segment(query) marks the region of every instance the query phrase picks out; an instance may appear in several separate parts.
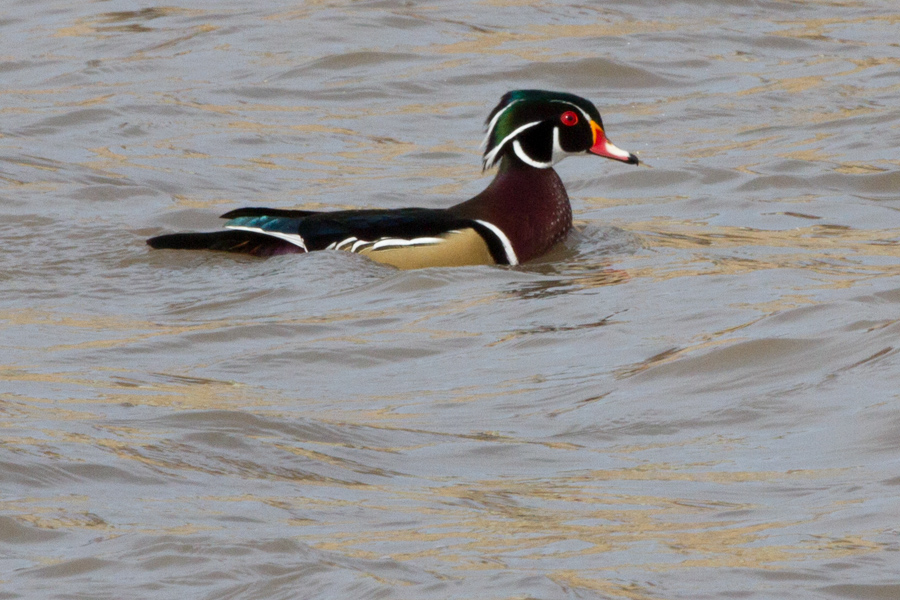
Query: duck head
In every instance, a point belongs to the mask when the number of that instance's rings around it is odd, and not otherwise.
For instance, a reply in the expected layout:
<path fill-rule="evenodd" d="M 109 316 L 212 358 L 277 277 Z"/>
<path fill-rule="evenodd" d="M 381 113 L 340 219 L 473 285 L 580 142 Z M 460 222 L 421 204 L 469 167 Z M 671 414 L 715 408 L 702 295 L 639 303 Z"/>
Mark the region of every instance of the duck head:
<path fill-rule="evenodd" d="M 617 147 L 607 139 L 598 110 L 590 101 L 572 94 L 539 90 L 519 90 L 506 93 L 487 119 L 487 133 L 484 143 L 483 168 L 487 169 L 495 165 L 504 155 L 512 154 L 523 163 L 535 168 L 545 169 L 551 167 L 568 155 L 589 153 L 631 164 L 638 164 L 638 157 Z"/>

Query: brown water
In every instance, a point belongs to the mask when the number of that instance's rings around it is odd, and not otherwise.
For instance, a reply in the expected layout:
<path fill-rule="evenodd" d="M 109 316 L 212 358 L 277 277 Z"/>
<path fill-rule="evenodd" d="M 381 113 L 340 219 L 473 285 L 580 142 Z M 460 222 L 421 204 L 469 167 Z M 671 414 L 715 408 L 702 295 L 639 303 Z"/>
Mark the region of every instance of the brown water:
<path fill-rule="evenodd" d="M 900 597 L 900 227 L 900 5 L 893 1 L 535 2 L 218 2 L 209 4 L 6 0 L 0 10 L 0 424 L 0 598 L 617 599 L 892 599 Z M 337 252 L 259 260 L 225 255 L 148 251 L 143 239 L 164 232 L 218 226 L 216 215 L 244 205 L 312 208 L 447 206 L 479 192 L 491 178 L 478 169 L 482 121 L 504 91 L 522 87 L 560 88 L 595 100 L 614 143 L 640 155 L 646 166 L 635 168 L 598 159 L 568 159 L 558 169 L 571 194 L 580 232 L 549 257 L 520 268 L 461 268 L 400 272 Z"/>

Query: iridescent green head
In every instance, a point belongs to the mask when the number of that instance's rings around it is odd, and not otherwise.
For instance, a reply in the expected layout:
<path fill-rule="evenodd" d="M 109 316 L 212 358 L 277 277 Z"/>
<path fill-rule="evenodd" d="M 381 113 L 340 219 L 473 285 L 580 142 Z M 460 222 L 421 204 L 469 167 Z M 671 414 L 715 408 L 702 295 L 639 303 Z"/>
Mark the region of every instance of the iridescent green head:
<path fill-rule="evenodd" d="M 519 90 L 506 93 L 487 119 L 487 133 L 484 143 L 483 168 L 487 169 L 495 165 L 505 155 L 511 153 L 523 163 L 536 168 L 549 168 L 566 156 L 572 154 L 590 153 L 632 164 L 639 163 L 636 156 L 618 148 L 607 140 L 597 108 L 589 101 L 573 94 L 540 90 Z"/>

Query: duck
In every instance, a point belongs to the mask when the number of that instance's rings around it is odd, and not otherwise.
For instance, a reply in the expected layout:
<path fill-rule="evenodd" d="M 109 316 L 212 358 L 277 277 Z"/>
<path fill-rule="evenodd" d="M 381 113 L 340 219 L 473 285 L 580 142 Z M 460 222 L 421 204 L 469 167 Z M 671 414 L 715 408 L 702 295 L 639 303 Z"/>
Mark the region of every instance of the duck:
<path fill-rule="evenodd" d="M 496 175 L 484 190 L 470 199 L 446 208 L 415 208 L 318 211 L 253 207 L 239 208 L 223 214 L 224 230 L 167 234 L 150 238 L 147 243 L 152 249 L 206 250 L 243 253 L 261 257 L 326 250 L 345 251 L 362 255 L 374 261 L 401 269 L 479 265 L 519 265 L 541 256 L 566 237 L 572 227 L 572 209 L 565 186 L 553 166 L 570 155 L 594 155 L 633 165 L 640 164 L 637 156 L 614 145 L 607 137 L 599 111 L 590 101 L 570 93 L 531 89 L 510 91 L 504 95 L 485 120 L 486 134 L 483 144 L 482 171 L 498 166 Z"/>

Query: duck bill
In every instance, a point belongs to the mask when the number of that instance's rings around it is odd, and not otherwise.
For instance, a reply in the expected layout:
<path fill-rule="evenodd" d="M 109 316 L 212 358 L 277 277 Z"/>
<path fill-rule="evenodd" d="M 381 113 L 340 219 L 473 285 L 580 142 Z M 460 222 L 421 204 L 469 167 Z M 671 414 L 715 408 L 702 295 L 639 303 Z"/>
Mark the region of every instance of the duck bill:
<path fill-rule="evenodd" d="M 619 148 L 613 144 L 607 139 L 604 131 L 596 122 L 590 121 L 594 136 L 594 142 L 592 147 L 587 152 L 600 156 L 624 162 L 630 164 L 638 164 L 639 160 L 635 155 Z"/>

